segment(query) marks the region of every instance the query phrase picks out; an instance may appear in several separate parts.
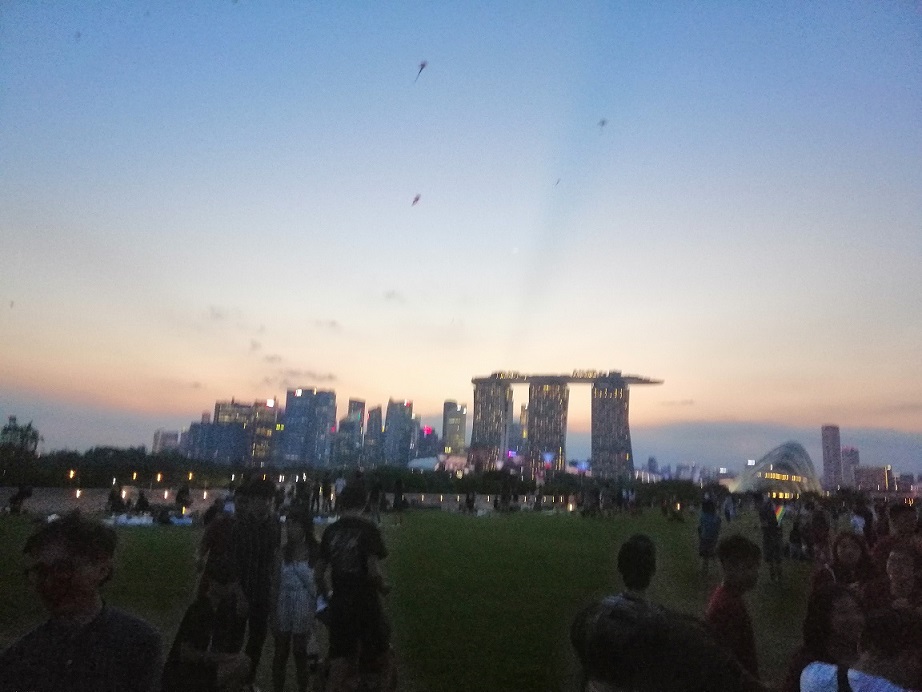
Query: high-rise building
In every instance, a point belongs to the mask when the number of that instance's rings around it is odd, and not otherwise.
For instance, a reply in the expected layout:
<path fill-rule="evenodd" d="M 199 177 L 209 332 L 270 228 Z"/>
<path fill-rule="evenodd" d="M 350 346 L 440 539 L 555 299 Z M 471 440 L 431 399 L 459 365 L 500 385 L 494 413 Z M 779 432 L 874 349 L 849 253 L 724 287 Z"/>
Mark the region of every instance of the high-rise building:
<path fill-rule="evenodd" d="M 314 389 L 299 388 L 288 390 L 283 420 L 283 428 L 281 438 L 281 461 L 285 464 L 307 464 L 312 463 L 308 441 L 311 429 L 311 421 L 313 398 L 315 393 Z"/>
<path fill-rule="evenodd" d="M 859 450 L 854 447 L 842 447 L 841 452 L 842 486 L 851 488 L 855 487 L 855 472 L 859 465 Z"/>
<path fill-rule="evenodd" d="M 646 469 L 649 473 L 654 474 L 658 473 L 658 464 L 657 459 L 653 456 L 649 456 L 647 463 L 647 469 Z"/>
<path fill-rule="evenodd" d="M 413 421 L 412 402 L 407 400 L 403 401 L 389 400 L 386 413 L 383 438 L 384 459 L 387 464 L 396 465 L 394 464 L 404 465 L 408 463 L 411 457 L 411 448 L 413 441 Z"/>
<path fill-rule="evenodd" d="M 449 400 L 444 402 L 443 409 L 443 451 L 447 454 L 460 454 L 465 448 L 466 418 L 467 407 L 454 401 Z"/>
<path fill-rule="evenodd" d="M 253 414 L 251 452 L 251 457 L 255 466 L 262 467 L 271 462 L 274 450 L 274 444 L 277 433 L 281 432 L 279 409 L 276 405 L 276 400 L 273 398 L 255 402 L 253 406 Z"/>
<path fill-rule="evenodd" d="M 153 442 L 151 450 L 151 454 L 156 454 L 170 450 L 178 450 L 179 446 L 180 435 L 179 431 L 170 431 L 162 429 L 158 429 L 154 434 Z"/>
<path fill-rule="evenodd" d="M 612 373 L 595 381 L 592 386 L 591 397 L 591 464 L 594 477 L 606 479 L 633 479 L 634 468 L 629 427 L 629 388 L 620 374 Z"/>
<path fill-rule="evenodd" d="M 512 408 L 513 398 L 511 384 L 499 372 L 488 378 L 474 379 L 473 426 L 468 458 L 471 464 L 488 469 L 494 468 L 500 459 L 505 459 L 508 448 L 508 423 Z"/>
<path fill-rule="evenodd" d="M 363 443 L 365 410 L 365 401 L 356 399 L 349 399 L 347 413 L 347 419 L 357 421 L 358 425 L 354 433 L 354 444 L 360 449 Z"/>
<path fill-rule="evenodd" d="M 540 473 L 541 467 L 561 471 L 566 470 L 566 442 L 569 387 L 567 378 L 543 377 L 529 379 L 528 449 L 527 456 L 531 469 L 531 477 L 537 477 Z"/>
<path fill-rule="evenodd" d="M 363 446 L 363 458 L 366 463 L 373 464 L 378 464 L 383 462 L 383 425 L 382 408 L 378 405 L 368 410 L 368 417 Z"/>
<path fill-rule="evenodd" d="M 821 427 L 823 459 L 823 484 L 825 489 L 834 491 L 842 486 L 842 467 L 840 433 L 839 427 L 835 425 L 825 425 Z"/>
<path fill-rule="evenodd" d="M 274 399 L 260 400 L 250 404 L 244 404 L 233 400 L 216 402 L 214 420 L 218 427 L 214 432 L 215 444 L 228 451 L 219 453 L 223 456 L 234 455 L 238 452 L 234 449 L 240 434 L 220 427 L 242 425 L 245 432 L 247 449 L 246 458 L 252 465 L 263 466 L 270 462 L 272 457 L 274 437 L 279 430 L 279 413 Z"/>
<path fill-rule="evenodd" d="M 333 435 L 336 431 L 336 397 L 335 392 L 326 390 L 318 390 L 314 396 L 310 438 L 312 446 L 312 457 L 316 466 L 325 467 L 330 465 L 331 455 L 331 448 Z"/>

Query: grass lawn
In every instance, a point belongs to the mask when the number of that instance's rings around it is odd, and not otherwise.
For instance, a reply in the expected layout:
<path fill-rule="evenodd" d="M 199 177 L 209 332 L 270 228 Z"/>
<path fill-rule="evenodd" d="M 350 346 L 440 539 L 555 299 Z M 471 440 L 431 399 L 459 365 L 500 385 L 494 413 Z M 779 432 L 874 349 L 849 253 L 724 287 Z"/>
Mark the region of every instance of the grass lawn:
<path fill-rule="evenodd" d="M 569 642 L 569 625 L 576 612 L 591 599 L 618 590 L 615 566 L 616 549 L 629 534 L 645 531 L 657 542 L 659 570 L 651 590 L 653 598 L 671 607 L 700 615 L 717 578 L 716 572 L 707 580 L 698 573 L 694 519 L 670 524 L 658 512 L 609 520 L 588 520 L 575 516 L 522 514 L 476 517 L 425 511 L 407 513 L 400 527 L 385 516 L 385 537 L 391 554 L 385 564 L 393 590 L 388 598 L 404 689 L 418 692 L 461 690 L 575 690 L 578 670 Z M 105 591 L 109 602 L 141 615 L 160 628 L 168 645 L 195 588 L 194 553 L 201 530 L 176 527 L 134 527 L 119 529 L 120 541 L 116 575 Z M 787 562 L 784 583 L 771 585 L 766 576 L 749 599 L 764 679 L 779 681 L 797 642 L 806 599 L 807 566 Z M 23 518 L 0 517 L 0 594 L 0 646 L 4 646 L 43 619 L 42 609 L 26 586 L 18 553 L 32 526 Z M 730 526 L 757 539 L 757 519 L 752 513 Z M 259 683 L 270 690 L 271 642 L 264 651 Z"/>

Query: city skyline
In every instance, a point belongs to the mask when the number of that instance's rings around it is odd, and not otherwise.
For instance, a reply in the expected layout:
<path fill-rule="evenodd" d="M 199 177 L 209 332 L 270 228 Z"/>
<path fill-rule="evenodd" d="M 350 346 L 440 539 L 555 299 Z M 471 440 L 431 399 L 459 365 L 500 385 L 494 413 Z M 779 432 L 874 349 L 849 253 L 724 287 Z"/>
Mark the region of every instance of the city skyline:
<path fill-rule="evenodd" d="M 380 6 L 366 7 L 229 3 L 162 6 L 15 3 L 4 6 L 0 62 L 0 152 L 0 237 L 0 414 L 34 421 L 49 448 L 150 444 L 153 430 L 185 426 L 220 400 L 256 401 L 302 386 L 330 389 L 376 406 L 408 398 L 426 423 L 439 428 L 444 400 L 472 403 L 471 375 L 505 369 L 562 373 L 581 365 L 655 374 L 666 382 L 630 402 L 634 458 L 679 456 L 683 436 L 689 458 L 754 459 L 789 439 L 800 440 L 820 465 L 819 427 L 832 422 L 868 465 L 891 463 L 922 473 L 922 311 L 922 235 L 922 17 L 913 6 L 860 3 L 709 6 L 680 5 Z M 573 396 L 568 409 L 567 456 L 588 457 L 592 402 Z"/>

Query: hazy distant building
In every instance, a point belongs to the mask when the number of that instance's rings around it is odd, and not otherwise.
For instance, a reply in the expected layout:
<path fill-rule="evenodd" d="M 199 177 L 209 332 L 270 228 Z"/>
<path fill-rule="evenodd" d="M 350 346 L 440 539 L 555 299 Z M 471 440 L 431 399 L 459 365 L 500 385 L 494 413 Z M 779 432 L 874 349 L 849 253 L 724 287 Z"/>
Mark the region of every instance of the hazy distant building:
<path fill-rule="evenodd" d="M 657 460 L 654 456 L 648 457 L 647 465 L 647 469 L 646 469 L 649 473 L 654 474 L 658 473 L 658 464 Z"/>
<path fill-rule="evenodd" d="M 443 409 L 443 452 L 447 454 L 460 454 L 465 448 L 466 420 L 467 407 L 454 401 L 449 400 L 444 402 Z"/>
<path fill-rule="evenodd" d="M 915 481 L 913 473 L 904 473 L 898 475 L 895 479 L 895 490 L 898 492 L 911 492 Z"/>
<path fill-rule="evenodd" d="M 598 379 L 592 384 L 591 399 L 591 462 L 593 476 L 604 479 L 623 478 L 633 478 L 634 468 L 628 416 L 629 412 L 629 387 L 619 373 L 613 373 Z"/>
<path fill-rule="evenodd" d="M 379 406 L 369 409 L 366 429 L 364 437 L 363 452 L 363 457 L 367 463 L 375 464 L 383 462 L 383 425 L 382 408 Z"/>
<path fill-rule="evenodd" d="M 316 467 L 327 467 L 330 463 L 333 435 L 336 429 L 336 403 L 335 392 L 310 388 L 298 388 L 288 390 L 281 434 L 279 459 L 286 464 L 301 464 Z"/>
<path fill-rule="evenodd" d="M 347 419 L 357 421 L 358 425 L 357 429 L 354 433 L 354 442 L 357 447 L 361 448 L 363 443 L 365 416 L 365 401 L 356 399 L 349 399 L 347 413 Z"/>
<path fill-rule="evenodd" d="M 854 447 L 842 447 L 841 452 L 842 484 L 844 487 L 855 488 L 855 472 L 859 465 L 859 450 Z"/>
<path fill-rule="evenodd" d="M 427 458 L 434 457 L 441 453 L 446 446 L 435 430 L 430 426 L 422 426 L 419 429 L 415 453 L 415 458 Z"/>
<path fill-rule="evenodd" d="M 528 445 L 527 459 L 531 468 L 531 477 L 539 477 L 542 466 L 546 470 L 563 471 L 566 467 L 566 443 L 569 390 L 567 378 L 543 377 L 530 379 L 529 386 Z"/>
<path fill-rule="evenodd" d="M 179 431 L 166 430 L 162 429 L 158 429 L 154 434 L 151 450 L 151 454 L 157 454 L 166 451 L 179 449 L 180 435 Z"/>
<path fill-rule="evenodd" d="M 281 430 L 279 407 L 276 404 L 276 400 L 273 398 L 255 402 L 253 408 L 253 420 L 251 450 L 251 457 L 254 465 L 261 467 L 271 463 L 276 436 Z"/>
<path fill-rule="evenodd" d="M 311 424 L 310 441 L 312 445 L 312 453 L 313 463 L 320 467 L 330 466 L 332 438 L 336 430 L 336 397 L 335 392 L 327 390 L 316 390 L 313 401 L 313 411 Z"/>
<path fill-rule="evenodd" d="M 823 462 L 823 484 L 826 489 L 834 491 L 842 486 L 842 465 L 840 435 L 839 427 L 834 425 L 825 425 L 821 427 Z"/>
<path fill-rule="evenodd" d="M 756 492 L 781 494 L 783 499 L 793 499 L 805 492 L 820 492 L 821 484 L 812 461 L 803 446 L 795 442 L 788 442 L 772 450 L 752 465 L 747 465 L 739 476 L 738 482 L 731 490 L 739 493 Z"/>
<path fill-rule="evenodd" d="M 867 492 L 886 492 L 894 490 L 894 480 L 891 466 L 879 467 L 858 466 L 856 470 L 855 479 L 855 488 Z"/>
<path fill-rule="evenodd" d="M 388 400 L 384 429 L 383 443 L 384 459 L 387 464 L 396 465 L 405 465 L 410 461 L 413 442 L 413 419 L 412 402 L 407 400 L 403 401 Z"/>
<path fill-rule="evenodd" d="M 218 426 L 213 432 L 214 454 L 223 458 L 237 454 L 236 445 L 240 433 L 219 426 L 242 426 L 246 437 L 246 460 L 255 465 L 262 466 L 270 462 L 273 451 L 273 444 L 276 433 L 280 431 L 279 412 L 274 399 L 260 400 L 250 404 L 244 404 L 233 399 L 229 401 L 219 401 L 215 403 L 214 425 Z M 231 440 L 234 448 L 231 450 Z"/>

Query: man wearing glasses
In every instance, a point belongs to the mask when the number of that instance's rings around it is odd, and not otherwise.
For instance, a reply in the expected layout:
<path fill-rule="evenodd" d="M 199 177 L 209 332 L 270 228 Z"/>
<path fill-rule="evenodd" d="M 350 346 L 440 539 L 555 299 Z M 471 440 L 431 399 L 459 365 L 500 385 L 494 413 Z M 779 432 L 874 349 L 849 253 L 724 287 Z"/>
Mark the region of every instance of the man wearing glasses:
<path fill-rule="evenodd" d="M 159 633 L 144 621 L 104 603 L 99 589 L 112 575 L 117 536 L 111 528 L 74 514 L 44 525 L 28 539 L 23 550 L 28 562 L 26 574 L 50 615 L 48 620 L 0 654 L 0 692 L 26 691 L 39 692 L 118 692 L 132 690 L 151 692 L 157 684 L 161 660 L 161 639 Z"/>

